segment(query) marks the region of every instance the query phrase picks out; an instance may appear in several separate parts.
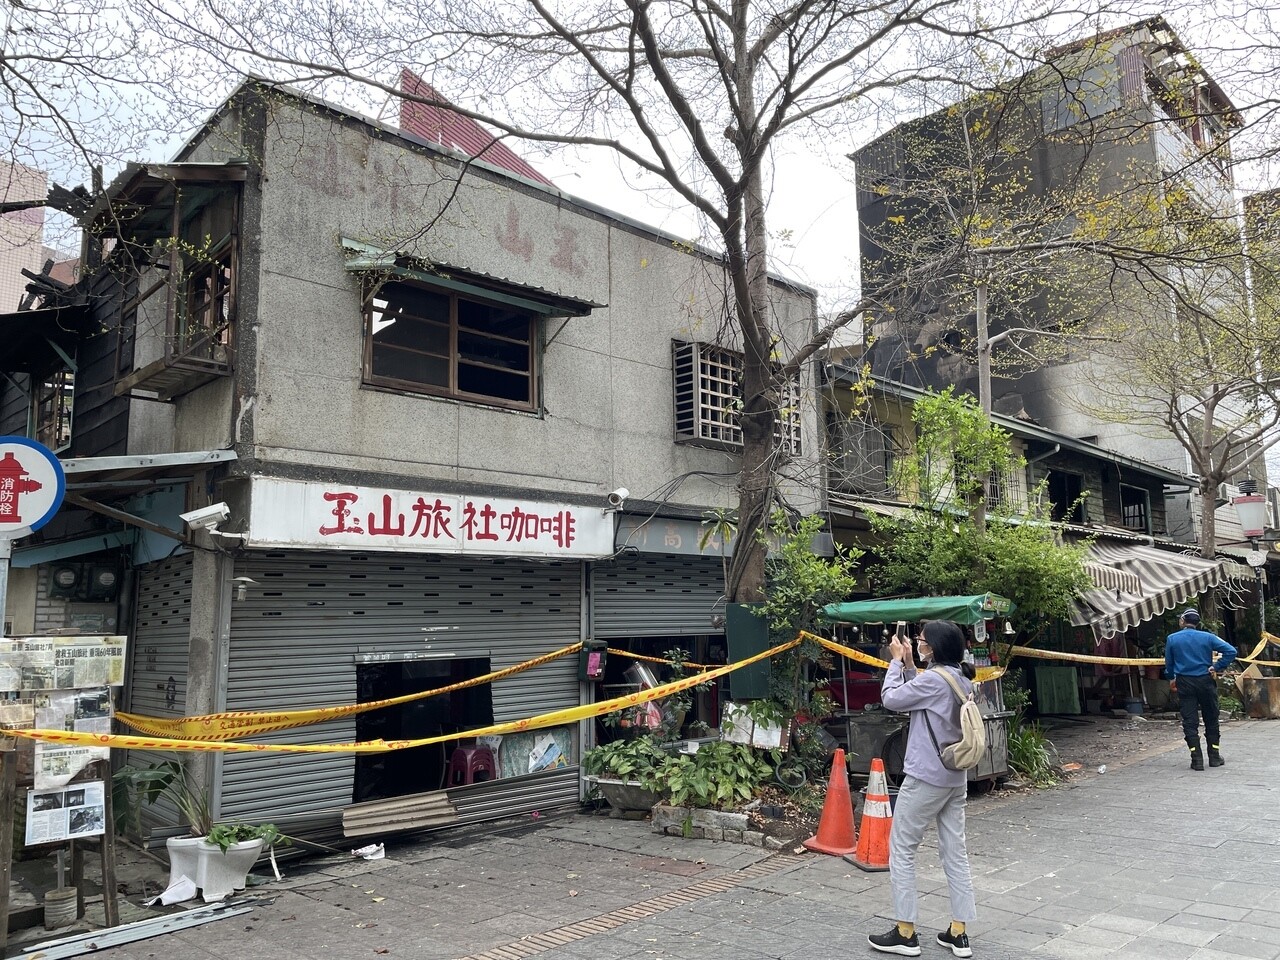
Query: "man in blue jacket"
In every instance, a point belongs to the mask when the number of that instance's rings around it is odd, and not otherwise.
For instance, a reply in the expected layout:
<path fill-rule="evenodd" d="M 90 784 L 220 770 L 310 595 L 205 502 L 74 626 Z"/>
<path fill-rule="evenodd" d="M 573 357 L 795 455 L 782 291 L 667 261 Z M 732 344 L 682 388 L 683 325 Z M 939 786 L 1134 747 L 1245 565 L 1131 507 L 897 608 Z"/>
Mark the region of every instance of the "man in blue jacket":
<path fill-rule="evenodd" d="M 1201 771 L 1205 769 L 1199 741 L 1198 729 L 1199 723 L 1198 711 L 1203 714 L 1210 768 L 1225 765 L 1219 750 L 1219 707 L 1216 681 L 1218 674 L 1224 672 L 1237 655 L 1236 649 L 1214 634 L 1199 628 L 1200 616 L 1196 609 L 1188 609 L 1180 615 L 1179 625 L 1181 629 L 1168 636 L 1165 649 L 1165 674 L 1171 681 L 1170 690 L 1178 695 L 1185 738 L 1191 752 L 1191 769 Z M 1221 653 L 1221 658 L 1214 663 L 1214 651 Z"/>

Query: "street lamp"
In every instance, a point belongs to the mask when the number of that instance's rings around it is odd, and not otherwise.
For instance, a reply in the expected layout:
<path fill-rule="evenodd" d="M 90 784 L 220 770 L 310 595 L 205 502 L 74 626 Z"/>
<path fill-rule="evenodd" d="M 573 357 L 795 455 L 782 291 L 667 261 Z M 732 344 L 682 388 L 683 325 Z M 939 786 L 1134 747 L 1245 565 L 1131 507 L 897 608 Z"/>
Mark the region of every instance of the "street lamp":
<path fill-rule="evenodd" d="M 1267 518 L 1266 499 L 1257 493 L 1257 482 L 1247 478 L 1239 483 L 1241 495 L 1231 500 L 1242 528 L 1243 536 L 1250 541 L 1251 550 L 1247 558 L 1248 564 L 1256 569 L 1258 578 L 1260 631 L 1266 631 L 1265 606 L 1265 574 L 1266 552 L 1258 550 L 1258 540 L 1263 536 Z"/>

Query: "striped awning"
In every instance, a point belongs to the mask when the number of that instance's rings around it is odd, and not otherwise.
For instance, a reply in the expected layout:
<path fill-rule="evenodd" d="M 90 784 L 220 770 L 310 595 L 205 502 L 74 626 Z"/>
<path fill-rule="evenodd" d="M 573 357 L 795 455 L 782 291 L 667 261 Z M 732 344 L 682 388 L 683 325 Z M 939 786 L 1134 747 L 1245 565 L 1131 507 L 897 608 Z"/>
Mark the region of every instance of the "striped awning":
<path fill-rule="evenodd" d="M 1131 593 L 1141 593 L 1141 579 L 1136 574 L 1100 562 L 1086 561 L 1083 566 L 1097 588 L 1105 590 L 1121 591 Z"/>
<path fill-rule="evenodd" d="M 1222 562 L 1142 545 L 1125 545 L 1096 543 L 1091 546 L 1087 567 L 1097 586 L 1073 601 L 1071 623 L 1077 626 L 1089 626 L 1097 640 L 1121 633 L 1170 609 L 1188 603 L 1205 591 L 1225 581 L 1230 576 Z"/>

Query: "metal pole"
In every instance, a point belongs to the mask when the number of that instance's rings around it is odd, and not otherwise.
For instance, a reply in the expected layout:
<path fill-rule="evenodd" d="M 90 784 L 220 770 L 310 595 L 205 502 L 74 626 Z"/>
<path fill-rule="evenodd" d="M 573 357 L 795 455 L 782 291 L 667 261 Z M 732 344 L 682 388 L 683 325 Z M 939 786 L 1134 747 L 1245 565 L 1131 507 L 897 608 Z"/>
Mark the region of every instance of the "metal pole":
<path fill-rule="evenodd" d="M 1257 568 L 1260 611 L 1259 609 L 1260 632 L 1265 633 L 1267 628 L 1266 625 L 1266 614 L 1265 610 L 1266 602 L 1266 591 L 1265 568 L 1261 566 Z"/>
<path fill-rule="evenodd" d="M 991 346 L 988 334 L 987 299 L 988 291 L 987 280 L 985 276 L 979 280 L 976 290 L 976 308 L 979 396 L 981 411 L 989 421 L 992 409 L 991 382 Z"/>
<path fill-rule="evenodd" d="M 8 582 L 12 547 L 12 540 L 0 535 L 0 634 L 3 634 L 3 619 L 6 611 Z"/>

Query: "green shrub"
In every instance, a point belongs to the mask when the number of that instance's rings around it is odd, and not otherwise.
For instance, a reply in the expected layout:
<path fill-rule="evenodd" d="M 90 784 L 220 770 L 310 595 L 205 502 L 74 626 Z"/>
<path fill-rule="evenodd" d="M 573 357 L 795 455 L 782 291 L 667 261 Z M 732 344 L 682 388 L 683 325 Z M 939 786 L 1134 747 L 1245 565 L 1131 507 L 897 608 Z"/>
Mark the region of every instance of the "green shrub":
<path fill-rule="evenodd" d="M 769 762 L 749 746 L 721 741 L 703 744 L 695 754 L 672 756 L 657 772 L 658 790 L 669 803 L 676 806 L 724 808 L 748 800 L 774 774 L 774 768 Z"/>
<path fill-rule="evenodd" d="M 1008 760 L 1010 768 L 1027 781 L 1037 786 L 1051 786 L 1061 778 L 1051 758 L 1048 741 L 1039 723 L 1022 721 L 1021 717 L 1016 716 L 1010 719 L 1008 733 Z"/>
<path fill-rule="evenodd" d="M 586 774 L 620 780 L 637 782 L 649 789 L 656 789 L 658 781 L 658 772 L 671 758 L 651 737 L 640 737 L 632 740 L 617 740 L 589 749 L 583 755 L 581 765 Z"/>
<path fill-rule="evenodd" d="M 280 833 L 275 824 L 221 823 L 213 826 L 205 838 L 209 843 L 217 846 L 225 853 L 232 844 L 262 838 L 265 846 L 288 845 L 289 839 Z"/>

